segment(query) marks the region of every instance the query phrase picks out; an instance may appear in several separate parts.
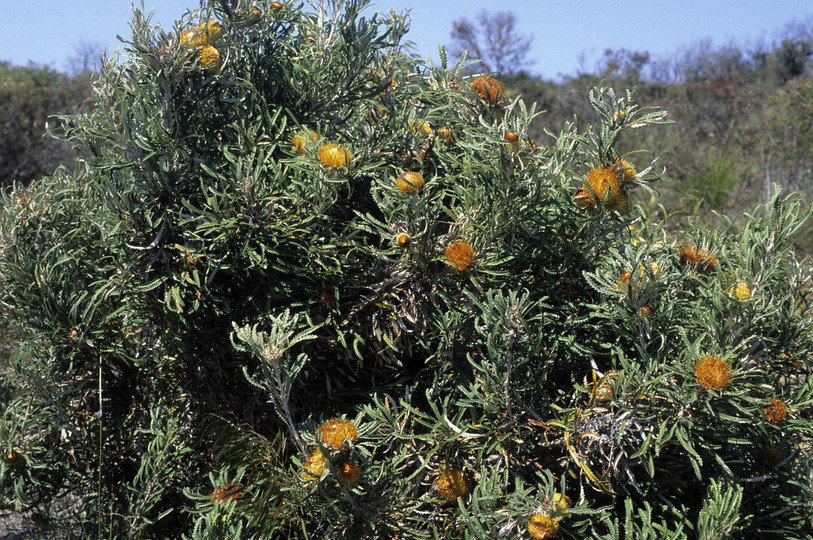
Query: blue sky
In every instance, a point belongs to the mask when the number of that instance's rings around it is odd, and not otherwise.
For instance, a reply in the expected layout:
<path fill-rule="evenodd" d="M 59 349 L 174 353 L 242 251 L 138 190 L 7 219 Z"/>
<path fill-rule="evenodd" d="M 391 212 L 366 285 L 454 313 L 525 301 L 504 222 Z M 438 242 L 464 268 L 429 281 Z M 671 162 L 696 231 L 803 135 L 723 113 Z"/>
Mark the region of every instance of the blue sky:
<path fill-rule="evenodd" d="M 530 56 L 536 61 L 529 71 L 548 79 L 556 79 L 559 74 L 574 75 L 581 68 L 591 70 L 606 48 L 648 51 L 656 57 L 667 55 L 704 38 L 711 37 L 717 46 L 732 41 L 741 46 L 761 39 L 769 43 L 777 39 L 781 30 L 792 21 L 813 25 L 813 5 L 807 0 L 671 0 L 501 0 L 373 0 L 373 9 L 385 10 L 391 6 L 399 11 L 410 9 L 413 22 L 407 39 L 414 42 L 421 57 L 437 57 L 437 44 L 448 44 L 453 21 L 464 17 L 474 21 L 481 10 L 514 12 L 519 21 L 519 32 L 534 37 Z M 24 65 L 31 61 L 64 70 L 70 57 L 82 41 L 100 44 L 104 49 L 120 47 L 116 34 L 129 38 L 130 0 L 41 0 L 31 3 L 14 0 L 3 0 L 4 29 L 0 34 L 0 61 L 9 61 L 15 65 Z M 187 8 L 198 8 L 198 0 L 145 0 L 146 10 L 155 9 L 154 21 L 169 29 Z"/>

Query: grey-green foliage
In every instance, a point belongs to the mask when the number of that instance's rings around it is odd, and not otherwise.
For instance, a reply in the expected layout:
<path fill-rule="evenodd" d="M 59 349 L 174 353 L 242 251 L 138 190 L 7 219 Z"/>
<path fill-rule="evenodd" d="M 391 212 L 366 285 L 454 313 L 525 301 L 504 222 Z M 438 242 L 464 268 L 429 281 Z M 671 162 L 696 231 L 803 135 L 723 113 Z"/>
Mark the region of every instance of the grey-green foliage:
<path fill-rule="evenodd" d="M 737 526 L 739 535 L 769 530 L 800 537 L 809 525 L 809 418 L 812 401 L 808 266 L 795 259 L 791 238 L 810 215 L 777 190 L 769 204 L 715 232 L 698 223 L 677 234 L 664 222 L 606 208 L 613 198 L 652 188 L 663 170 L 617 150 L 629 133 L 666 123 L 665 112 L 638 106 L 634 94 L 599 86 L 582 99 L 593 107 L 599 124 L 567 123 L 532 142 L 528 125 L 540 113 L 519 98 L 489 104 L 457 66 L 424 66 L 404 56 L 402 16 L 361 16 L 365 2 L 324 2 L 309 10 L 260 2 L 258 16 L 247 3 L 217 1 L 165 32 L 137 11 L 127 61 L 106 63 L 96 82 L 97 108 L 70 121 L 70 139 L 87 153 L 73 168 L 6 194 L 0 206 L 0 302 L 26 336 L 7 383 L 9 398 L 1 405 L 0 442 L 23 459 L 0 465 L 0 486 L 27 516 L 40 513 L 75 534 L 157 537 L 469 538 L 525 536 L 533 516 L 565 538 L 695 536 L 701 528 Z M 213 17 L 221 22 L 221 69 L 206 73 L 180 33 Z M 705 388 L 694 372 L 698 359 L 715 354 L 732 373 L 728 384 Z M 594 206 L 573 198 L 596 168 L 616 182 Z M 404 193 L 395 179 L 406 171 L 422 174 L 421 188 Z M 726 516 L 717 502 L 742 489 L 738 516 Z M 319 155 L 330 144 L 340 144 L 353 158 L 340 164 Z M 778 400 L 788 407 L 783 421 L 765 414 Z M 684 242 L 705 253 L 702 264 L 686 258 Z M 66 492 L 78 503 L 63 513 L 57 499 Z M 750 296 L 732 294 L 739 282 L 751 288 Z M 715 520 L 700 517 L 705 496 Z M 323 434 L 342 425 L 338 440 Z"/>

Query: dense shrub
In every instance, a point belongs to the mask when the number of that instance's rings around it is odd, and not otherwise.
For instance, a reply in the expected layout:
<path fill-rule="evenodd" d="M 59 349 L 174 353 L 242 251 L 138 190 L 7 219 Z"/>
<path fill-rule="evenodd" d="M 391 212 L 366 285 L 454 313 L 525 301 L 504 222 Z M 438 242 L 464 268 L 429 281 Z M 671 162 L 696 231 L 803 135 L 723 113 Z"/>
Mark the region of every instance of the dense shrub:
<path fill-rule="evenodd" d="M 311 12 L 285 5 L 217 1 L 166 33 L 136 12 L 126 61 L 106 63 L 95 83 L 96 108 L 69 121 L 69 137 L 86 155 L 72 168 L 6 193 L 1 208 L 0 301 L 26 335 L 2 390 L 0 498 L 49 534 L 78 537 L 315 538 L 697 538 L 751 537 L 804 538 L 811 526 L 811 404 L 810 269 L 794 260 L 790 237 L 809 217 L 792 198 L 775 197 L 738 227 L 728 221 L 716 232 L 697 226 L 672 239 L 630 207 L 629 193 L 659 181 L 658 168 L 616 150 L 628 130 L 665 122 L 665 114 L 601 86 L 585 95 L 601 122 L 582 130 L 568 123 L 534 143 L 527 135 L 535 109 L 505 97 L 498 79 L 464 79 L 461 66 L 425 66 L 408 59 L 399 45 L 406 29 L 399 15 L 362 17 L 363 2 L 324 3 Z"/>

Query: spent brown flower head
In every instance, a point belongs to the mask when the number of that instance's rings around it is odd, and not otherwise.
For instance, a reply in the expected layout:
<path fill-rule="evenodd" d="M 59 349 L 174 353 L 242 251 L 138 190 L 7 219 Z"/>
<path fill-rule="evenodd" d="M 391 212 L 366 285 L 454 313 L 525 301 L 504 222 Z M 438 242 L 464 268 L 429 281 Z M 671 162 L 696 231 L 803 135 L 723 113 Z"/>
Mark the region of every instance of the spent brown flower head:
<path fill-rule="evenodd" d="M 781 425 L 785 422 L 788 409 L 785 403 L 781 400 L 777 398 L 772 398 L 769 405 L 763 409 L 767 420 L 771 423 L 777 425 Z"/>
<path fill-rule="evenodd" d="M 716 356 L 705 356 L 697 361 L 695 365 L 695 374 L 698 382 L 706 389 L 718 390 L 728 386 L 732 380 L 730 369 L 726 363 Z"/>
<path fill-rule="evenodd" d="M 336 470 L 336 474 L 342 484 L 348 486 L 352 486 L 358 483 L 361 477 L 361 472 L 358 466 L 350 462 L 344 462 L 339 465 Z"/>
<path fill-rule="evenodd" d="M 406 233 L 399 233 L 396 238 L 396 243 L 400 248 L 405 249 L 409 247 L 411 243 L 411 236 Z"/>
<path fill-rule="evenodd" d="M 457 271 L 462 272 L 468 269 L 474 260 L 474 253 L 471 244 L 462 241 L 452 243 L 445 249 L 444 254 L 446 260 L 449 264 L 454 266 Z"/>
<path fill-rule="evenodd" d="M 334 418 L 323 423 L 317 430 L 317 434 L 324 446 L 339 449 L 343 447 L 346 441 L 354 442 L 358 439 L 355 425 L 346 419 Z"/>
<path fill-rule="evenodd" d="M 695 268 L 704 272 L 709 272 L 715 269 L 717 265 L 717 259 L 715 255 L 704 249 L 699 249 L 695 246 L 690 244 L 683 244 L 679 249 L 678 254 L 679 260 L 684 264 Z"/>
<path fill-rule="evenodd" d="M 555 536 L 559 528 L 559 520 L 553 517 L 541 514 L 534 514 L 530 516 L 527 529 L 530 536 L 536 540 L 549 539 Z"/>
<path fill-rule="evenodd" d="M 449 501 L 453 501 L 460 497 L 466 496 L 471 492 L 472 486 L 471 480 L 465 472 L 455 467 L 451 467 L 443 470 L 435 481 L 435 488 L 439 498 Z"/>
<path fill-rule="evenodd" d="M 505 94 L 504 85 L 501 81 L 489 76 L 481 76 L 471 82 L 471 86 L 474 90 L 484 101 L 490 105 L 496 105 Z"/>

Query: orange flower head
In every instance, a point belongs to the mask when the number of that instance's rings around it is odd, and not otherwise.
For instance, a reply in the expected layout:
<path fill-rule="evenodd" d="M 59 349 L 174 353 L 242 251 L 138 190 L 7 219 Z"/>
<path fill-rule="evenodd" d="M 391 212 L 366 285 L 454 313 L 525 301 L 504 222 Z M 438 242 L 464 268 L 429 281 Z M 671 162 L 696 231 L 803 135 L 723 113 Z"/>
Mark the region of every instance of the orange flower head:
<path fill-rule="evenodd" d="M 439 497 L 447 501 L 453 501 L 460 497 L 464 497 L 470 493 L 472 488 L 471 482 L 467 475 L 462 470 L 452 467 L 443 470 L 438 477 L 435 483 L 435 488 Z"/>
<path fill-rule="evenodd" d="M 643 305 L 638 311 L 639 316 L 643 318 L 648 317 L 652 317 L 654 314 L 654 309 L 649 305 Z"/>
<path fill-rule="evenodd" d="M 352 486 L 358 483 L 361 477 L 361 472 L 358 466 L 350 462 L 344 462 L 337 467 L 336 474 L 342 484 L 348 486 Z"/>
<path fill-rule="evenodd" d="M 594 168 L 587 174 L 586 183 L 577 192 L 575 196 L 575 201 L 577 205 L 583 208 L 590 206 L 597 207 L 597 198 L 602 200 L 609 191 L 607 206 L 622 215 L 626 214 L 629 208 L 629 196 L 622 190 L 621 183 L 621 173 L 612 168 Z"/>
<path fill-rule="evenodd" d="M 488 104 L 493 106 L 496 105 L 505 93 L 504 86 L 502 82 L 490 76 L 481 76 L 471 82 L 471 86 L 478 95 Z"/>
<path fill-rule="evenodd" d="M 219 51 L 214 46 L 208 45 L 199 50 L 197 54 L 200 65 L 207 74 L 211 75 L 217 72 L 222 67 L 222 60 Z"/>
<path fill-rule="evenodd" d="M 356 428 L 354 424 L 346 419 L 335 418 L 325 422 L 318 428 L 317 433 L 321 441 L 324 446 L 339 449 L 343 447 L 346 441 L 355 442 L 357 438 Z"/>
<path fill-rule="evenodd" d="M 325 144 L 319 149 L 318 156 L 318 160 L 329 167 L 348 167 L 352 164 L 353 158 L 352 153 L 341 146 L 336 144 Z"/>
<path fill-rule="evenodd" d="M 308 456 L 304 465 L 305 471 L 306 471 L 305 476 L 308 479 L 318 479 L 324 473 L 325 467 L 326 459 L 321 450 L 317 448 Z"/>
<path fill-rule="evenodd" d="M 405 249 L 409 247 L 411 243 L 411 238 L 409 234 L 405 233 L 399 233 L 396 238 L 396 243 L 400 248 Z"/>
<path fill-rule="evenodd" d="M 541 514 L 534 514 L 529 518 L 527 530 L 530 536 L 536 540 L 549 539 L 555 536 L 559 528 L 559 520 L 553 517 Z"/>
<path fill-rule="evenodd" d="M 472 247 L 468 242 L 454 242 L 447 247 L 444 252 L 445 258 L 448 263 L 454 266 L 457 271 L 462 272 L 468 269 L 474 260 L 474 255 Z"/>
<path fill-rule="evenodd" d="M 210 496 L 210 502 L 213 504 L 220 502 L 226 503 L 230 500 L 239 499 L 243 498 L 242 485 L 238 483 L 230 483 L 224 486 L 217 486 Z"/>
<path fill-rule="evenodd" d="M 412 171 L 406 171 L 397 178 L 395 180 L 395 187 L 396 187 L 405 193 L 414 193 L 422 187 L 423 183 L 423 176 L 421 173 Z"/>
<path fill-rule="evenodd" d="M 729 385 L 732 381 L 731 372 L 726 363 L 716 356 L 706 356 L 698 360 L 695 366 L 695 372 L 697 380 L 705 389 L 719 390 Z"/>
<path fill-rule="evenodd" d="M 627 182 L 629 182 L 633 180 L 637 174 L 637 173 L 634 167 L 631 163 L 623 159 L 619 160 L 617 158 L 614 162 L 614 170 L 620 175 L 622 175 L 622 179 Z"/>
<path fill-rule="evenodd" d="M 771 398 L 769 406 L 763 409 L 767 419 L 771 423 L 777 425 L 782 425 L 785 421 L 788 409 L 786 405 L 782 400 L 775 398 Z"/>
<path fill-rule="evenodd" d="M 278 2 L 272 2 L 271 5 L 271 7 L 275 10 L 279 11 L 280 10 L 284 7 L 282 3 Z"/>
<path fill-rule="evenodd" d="M 303 155 L 307 153 L 309 148 L 318 142 L 319 138 L 318 134 L 312 130 L 304 130 L 297 133 L 289 140 L 294 146 L 298 153 Z"/>

